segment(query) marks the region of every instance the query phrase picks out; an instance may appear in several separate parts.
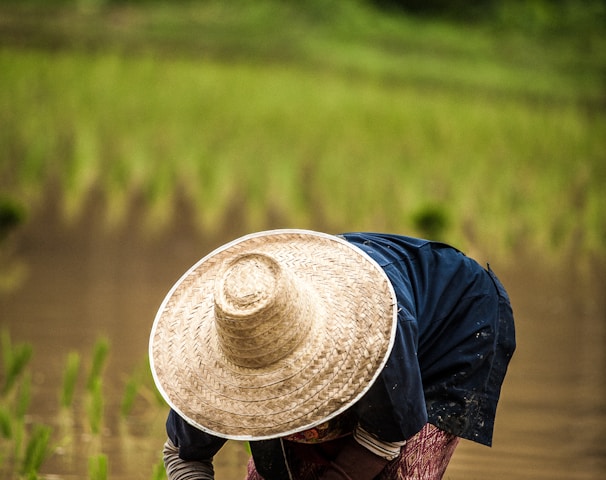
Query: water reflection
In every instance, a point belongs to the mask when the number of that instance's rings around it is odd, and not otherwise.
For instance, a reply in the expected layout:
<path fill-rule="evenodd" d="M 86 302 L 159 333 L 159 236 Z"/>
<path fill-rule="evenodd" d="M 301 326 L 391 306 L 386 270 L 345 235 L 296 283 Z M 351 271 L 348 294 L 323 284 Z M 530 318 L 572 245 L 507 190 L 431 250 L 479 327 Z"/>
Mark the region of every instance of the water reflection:
<path fill-rule="evenodd" d="M 8 327 L 14 340 L 33 342 L 35 354 L 33 362 L 35 394 L 31 418 L 54 425 L 59 448 L 42 468 L 46 478 L 81 478 L 86 475 L 88 456 L 96 451 L 108 454 L 111 479 L 150 479 L 164 439 L 164 410 L 135 408 L 130 418 L 122 419 L 118 412 L 125 382 L 132 369 L 140 367 L 146 356 L 148 334 L 155 312 L 168 289 L 189 266 L 216 246 L 244 232 L 237 229 L 211 238 L 198 235 L 185 218 L 178 221 L 170 231 L 152 238 L 134 228 L 108 233 L 97 224 L 94 208 L 79 224 L 61 227 L 51 206 L 19 232 L 17 254 L 28 266 L 28 275 L 21 288 L 0 298 L 2 325 Z M 452 480 L 487 479 L 597 479 L 606 476 L 606 303 L 603 296 L 606 269 L 575 271 L 569 267 L 547 268 L 521 259 L 513 265 L 501 265 L 493 259 L 491 264 L 508 287 L 517 316 L 518 348 L 503 390 L 492 449 L 462 441 L 445 476 Z M 57 414 L 57 396 L 67 351 L 76 350 L 86 355 L 100 335 L 110 338 L 111 350 L 104 383 L 106 398 L 103 433 L 98 437 L 91 436 L 85 424 L 85 400 L 77 399 L 73 411 Z M 247 454 L 242 444 L 233 442 L 217 458 L 217 477 L 227 480 L 243 478 Z"/>

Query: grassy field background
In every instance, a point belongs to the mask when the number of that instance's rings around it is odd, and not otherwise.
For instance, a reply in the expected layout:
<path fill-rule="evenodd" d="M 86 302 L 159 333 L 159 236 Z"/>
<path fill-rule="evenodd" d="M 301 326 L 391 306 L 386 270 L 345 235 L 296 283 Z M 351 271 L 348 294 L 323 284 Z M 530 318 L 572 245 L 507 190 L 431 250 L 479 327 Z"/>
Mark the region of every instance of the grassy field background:
<path fill-rule="evenodd" d="M 192 207 L 202 232 L 223 229 L 237 209 L 246 229 L 305 227 L 332 230 L 387 230 L 444 238 L 464 249 L 486 246 L 504 253 L 521 249 L 602 254 L 606 243 L 605 207 L 606 161 L 604 74 L 606 66 L 606 43 L 598 17 L 546 14 L 537 9 L 501 13 L 501 22 L 457 23 L 379 10 L 358 2 L 193 2 L 180 4 L 110 5 L 90 0 L 50 7 L 35 3 L 0 4 L 0 189 L 31 211 L 37 209 L 50 188 L 60 188 L 66 221 L 77 217 L 93 191 L 105 198 L 108 225 L 120 225 L 135 198 L 149 205 L 145 226 L 160 229 L 185 205 Z"/>

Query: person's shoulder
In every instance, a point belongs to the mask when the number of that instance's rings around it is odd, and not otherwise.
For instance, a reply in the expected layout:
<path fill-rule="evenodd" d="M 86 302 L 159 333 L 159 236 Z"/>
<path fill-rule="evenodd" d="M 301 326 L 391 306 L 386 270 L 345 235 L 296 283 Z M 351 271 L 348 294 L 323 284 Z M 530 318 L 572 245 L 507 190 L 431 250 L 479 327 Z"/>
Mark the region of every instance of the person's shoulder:
<path fill-rule="evenodd" d="M 429 244 L 427 240 L 396 234 L 372 232 L 352 232 L 343 234 L 342 233 L 341 237 L 364 252 L 384 268 L 390 264 L 398 263 L 408 257 L 412 260 L 420 255 L 420 251 L 424 245 Z"/>
<path fill-rule="evenodd" d="M 426 248 L 441 248 L 439 247 L 452 248 L 449 245 L 442 243 L 422 238 L 393 233 L 367 232 L 352 232 L 339 235 L 349 242 L 361 246 L 367 246 L 371 248 L 394 250 L 404 250 L 411 251 Z"/>

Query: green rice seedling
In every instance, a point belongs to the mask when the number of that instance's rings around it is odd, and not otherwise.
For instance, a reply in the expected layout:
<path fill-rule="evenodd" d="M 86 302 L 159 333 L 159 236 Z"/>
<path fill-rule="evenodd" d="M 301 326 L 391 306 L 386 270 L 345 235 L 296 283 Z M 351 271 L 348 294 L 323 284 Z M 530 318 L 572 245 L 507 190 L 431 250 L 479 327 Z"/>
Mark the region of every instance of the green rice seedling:
<path fill-rule="evenodd" d="M 11 439 L 13 435 L 13 428 L 12 415 L 4 406 L 0 406 L 0 436 L 5 439 Z"/>
<path fill-rule="evenodd" d="M 100 378 L 96 378 L 89 388 L 89 398 L 87 412 L 89 426 L 93 434 L 97 435 L 100 433 L 103 416 L 104 405 L 102 387 L 102 382 Z"/>
<path fill-rule="evenodd" d="M 95 344 L 93 354 L 91 368 L 88 376 L 87 385 L 87 390 L 93 390 L 96 386 L 97 382 L 100 378 L 109 352 L 109 341 L 105 338 L 100 338 Z"/>
<path fill-rule="evenodd" d="M 126 384 L 120 407 L 120 413 L 123 418 L 127 417 L 131 412 L 135 403 L 135 401 L 138 395 L 139 389 L 141 383 L 138 377 L 133 374 L 129 379 Z"/>
<path fill-rule="evenodd" d="M 448 225 L 448 213 L 446 207 L 435 204 L 433 205 L 427 205 L 423 206 L 414 213 L 413 218 L 413 222 L 417 231 L 421 233 L 424 237 L 435 240 L 443 239 Z"/>
<path fill-rule="evenodd" d="M 165 401 L 156 387 L 152 376 L 148 357 L 146 356 L 139 367 L 135 369 L 127 381 L 121 405 L 122 415 L 127 416 L 131 411 L 137 398 L 143 399 L 149 406 L 154 407 L 166 408 L 167 406 Z"/>
<path fill-rule="evenodd" d="M 21 465 L 21 473 L 30 477 L 37 474 L 43 462 L 48 456 L 50 453 L 49 443 L 52 429 L 48 426 L 44 425 L 35 425 L 30 436 Z"/>
<path fill-rule="evenodd" d="M 63 380 L 60 398 L 60 403 L 63 408 L 68 408 L 72 405 L 80 366 L 80 355 L 76 352 L 70 352 L 67 357 L 65 369 L 63 375 Z"/>
<path fill-rule="evenodd" d="M 152 474 L 152 480 L 165 480 L 167 477 L 166 471 L 164 465 L 163 459 L 161 457 L 153 467 Z"/>
<path fill-rule="evenodd" d="M 5 330 L 2 331 L 1 342 L 3 353 L 3 373 L 4 381 L 1 390 L 2 395 L 6 395 L 10 391 L 24 371 L 32 356 L 33 349 L 30 343 L 21 343 L 13 346 L 9 333 Z"/>
<path fill-rule="evenodd" d="M 32 382 L 31 377 L 31 373 L 27 371 L 24 375 L 19 385 L 18 393 L 16 399 L 16 403 L 14 408 L 15 412 L 15 419 L 23 420 L 27 412 L 31 402 L 31 386 Z"/>
<path fill-rule="evenodd" d="M 3 329 L 0 335 L 0 344 L 2 347 L 2 371 L 5 376 L 12 358 L 12 343 L 7 329 Z"/>
<path fill-rule="evenodd" d="M 9 233 L 24 221 L 26 216 L 24 207 L 19 203 L 13 199 L 5 196 L 6 195 L 0 195 L 0 244 L 5 240 Z"/>
<path fill-rule="evenodd" d="M 27 433 L 24 419 L 16 418 L 10 410 L 11 420 L 11 436 L 9 440 L 12 447 L 12 453 L 10 454 L 15 468 L 18 461 L 23 455 L 23 450 L 26 446 L 25 441 Z"/>
<path fill-rule="evenodd" d="M 53 424 L 57 426 L 57 430 L 52 436 L 57 439 L 55 446 L 57 453 L 60 453 L 63 463 L 70 464 L 74 462 L 80 455 L 79 444 L 78 440 L 82 434 L 79 428 L 77 430 L 76 425 L 80 425 L 81 422 L 80 415 L 76 413 L 76 408 L 61 408 L 58 412 Z"/>
<path fill-rule="evenodd" d="M 90 480 L 106 480 L 108 477 L 108 459 L 107 455 L 103 454 L 99 454 L 90 456 L 88 462 L 88 472 Z"/>
<path fill-rule="evenodd" d="M 157 388 L 151 371 L 151 367 L 149 361 L 149 357 L 145 357 L 145 368 L 144 373 L 143 386 L 147 388 L 152 394 L 153 399 L 156 406 L 162 408 L 166 408 L 167 404 L 160 392 Z"/>
<path fill-rule="evenodd" d="M 139 366 L 136 367 L 128 378 L 125 387 L 121 404 L 121 416 L 124 418 L 130 414 L 136 403 L 137 399 L 143 399 L 149 406 L 156 407 L 154 406 L 166 407 L 166 403 L 157 390 L 154 383 L 149 365 L 149 360 L 146 356 Z"/>

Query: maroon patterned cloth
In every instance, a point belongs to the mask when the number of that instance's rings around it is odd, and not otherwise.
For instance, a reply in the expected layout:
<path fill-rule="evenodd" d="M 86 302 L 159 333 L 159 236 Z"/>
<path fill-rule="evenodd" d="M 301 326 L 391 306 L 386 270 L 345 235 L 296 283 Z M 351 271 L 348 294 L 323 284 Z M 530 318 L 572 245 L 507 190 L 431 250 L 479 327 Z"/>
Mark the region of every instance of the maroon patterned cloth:
<path fill-rule="evenodd" d="M 459 441 L 459 437 L 448 433 L 430 424 L 426 424 L 424 428 L 414 436 L 403 446 L 399 457 L 390 462 L 375 480 L 441 480 L 457 445 Z M 316 463 L 308 461 L 302 461 L 292 467 L 293 480 L 320 480 L 323 473 L 327 467 L 325 463 Z M 252 458 L 248 464 L 248 472 L 245 480 L 264 480 L 256 471 Z"/>

